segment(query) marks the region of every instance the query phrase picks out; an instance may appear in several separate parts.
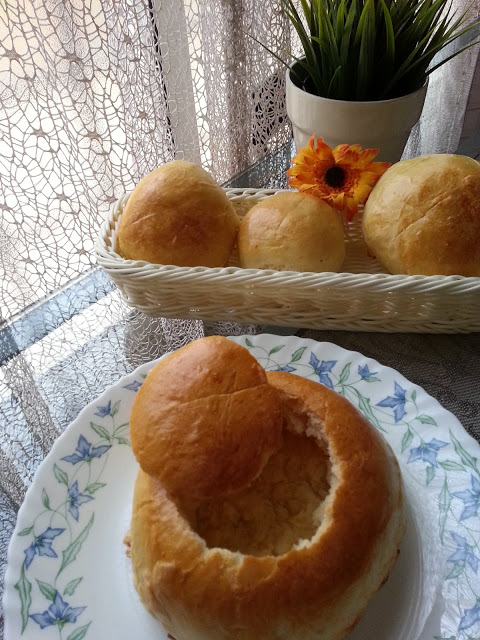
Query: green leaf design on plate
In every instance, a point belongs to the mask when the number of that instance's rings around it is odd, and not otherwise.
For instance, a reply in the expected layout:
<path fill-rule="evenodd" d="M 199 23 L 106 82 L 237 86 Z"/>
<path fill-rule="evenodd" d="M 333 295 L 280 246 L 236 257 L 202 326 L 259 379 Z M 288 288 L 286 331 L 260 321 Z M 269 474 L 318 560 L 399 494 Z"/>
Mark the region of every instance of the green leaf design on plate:
<path fill-rule="evenodd" d="M 17 535 L 20 536 L 25 536 L 30 534 L 33 530 L 33 526 L 31 526 L 21 530 Z"/>
<path fill-rule="evenodd" d="M 418 416 L 415 418 L 423 424 L 428 424 L 436 426 L 438 426 L 435 420 L 431 417 L 423 414 Z"/>
<path fill-rule="evenodd" d="M 44 507 L 48 510 L 52 510 L 50 508 L 50 503 L 49 498 L 47 494 L 45 489 L 43 489 L 42 492 L 42 503 Z"/>
<path fill-rule="evenodd" d="M 461 471 L 465 472 L 466 471 L 463 465 L 461 465 L 451 460 L 447 460 L 445 461 L 440 461 L 439 463 L 441 467 L 447 471 Z"/>
<path fill-rule="evenodd" d="M 338 383 L 343 384 L 348 378 L 350 374 L 351 363 L 347 363 L 343 369 L 340 376 Z"/>
<path fill-rule="evenodd" d="M 370 383 L 376 382 L 381 380 L 380 378 L 376 377 L 368 377 L 361 379 L 365 382 Z"/>
<path fill-rule="evenodd" d="M 272 354 L 276 353 L 282 349 L 284 345 L 279 345 L 277 346 L 276 346 L 270 350 L 268 355 L 274 355 Z"/>
<path fill-rule="evenodd" d="M 291 359 L 291 363 L 297 362 L 302 358 L 303 354 L 306 349 L 306 347 L 300 347 L 293 353 Z"/>
<path fill-rule="evenodd" d="M 90 484 L 84 489 L 85 493 L 87 493 L 92 494 L 100 489 L 105 486 L 106 486 L 106 483 L 99 482 L 95 482 L 95 483 Z"/>
<path fill-rule="evenodd" d="M 251 341 L 249 340 L 251 339 L 246 338 L 246 345 L 249 347 L 253 347 L 253 345 Z"/>
<path fill-rule="evenodd" d="M 119 436 L 115 436 L 115 438 L 119 444 L 127 445 L 130 446 L 130 441 L 126 438 Z"/>
<path fill-rule="evenodd" d="M 22 565 L 20 575 L 18 582 L 13 586 L 19 593 L 21 607 L 22 629 L 22 634 L 25 629 L 29 618 L 29 611 L 32 600 L 31 599 L 31 592 L 32 586 L 25 574 L 25 565 L 23 562 Z"/>
<path fill-rule="evenodd" d="M 477 459 L 469 454 L 462 446 L 458 440 L 454 436 L 450 429 L 450 436 L 456 452 L 459 456 L 464 464 L 468 466 L 474 470 L 478 474 L 477 464 Z"/>
<path fill-rule="evenodd" d="M 407 447 L 411 444 L 412 441 L 414 436 L 413 433 L 410 428 L 408 428 L 403 437 L 402 441 L 401 452 L 403 453 Z"/>
<path fill-rule="evenodd" d="M 66 639 L 67 640 L 82 640 L 85 636 L 91 623 L 87 623 L 89 624 L 80 627 L 72 632 Z"/>
<path fill-rule="evenodd" d="M 435 475 L 435 468 L 433 465 L 429 465 L 426 469 L 426 483 L 428 486 L 433 479 Z"/>
<path fill-rule="evenodd" d="M 59 570 L 57 576 L 63 571 L 63 569 L 76 559 L 77 554 L 78 554 L 85 539 L 86 539 L 93 524 L 94 518 L 94 513 L 92 513 L 91 517 L 88 523 L 78 536 L 62 553 L 62 562 Z"/>
<path fill-rule="evenodd" d="M 79 577 L 70 581 L 66 586 L 63 592 L 64 595 L 73 595 L 73 594 L 77 587 L 80 582 L 82 581 L 83 577 Z"/>
<path fill-rule="evenodd" d="M 416 391 L 417 390 L 413 390 L 411 394 L 411 399 L 414 404 L 416 401 L 417 394 Z"/>
<path fill-rule="evenodd" d="M 370 399 L 363 396 L 356 388 L 355 391 L 358 398 L 359 404 L 359 408 L 364 414 L 374 425 L 379 431 L 385 432 L 385 429 L 382 428 L 378 420 L 374 414 L 372 409 L 370 405 Z"/>
<path fill-rule="evenodd" d="M 54 587 L 45 582 L 36 579 L 36 581 L 41 592 L 47 599 L 53 602 L 54 602 L 56 594 L 56 591 Z"/>
<path fill-rule="evenodd" d="M 102 438 L 105 439 L 109 442 L 110 442 L 110 436 L 109 432 L 102 426 L 91 422 L 90 423 L 91 428 Z"/>
<path fill-rule="evenodd" d="M 462 574 L 465 568 L 465 563 L 463 562 L 456 562 L 452 568 L 450 572 L 446 577 L 445 580 L 457 578 L 458 576 Z"/>
<path fill-rule="evenodd" d="M 68 487 L 68 477 L 67 473 L 58 467 L 56 463 L 55 463 L 53 467 L 54 474 L 58 482 L 64 484 Z"/>
<path fill-rule="evenodd" d="M 440 513 L 439 518 L 440 538 L 443 545 L 444 541 L 444 535 L 445 525 L 447 517 L 451 502 L 451 495 L 448 487 L 447 478 L 445 477 L 444 483 L 441 491 L 439 495 L 439 511 Z"/>
<path fill-rule="evenodd" d="M 110 415 L 113 417 L 118 413 L 120 405 L 120 400 L 113 405 L 113 406 L 111 410 Z"/>

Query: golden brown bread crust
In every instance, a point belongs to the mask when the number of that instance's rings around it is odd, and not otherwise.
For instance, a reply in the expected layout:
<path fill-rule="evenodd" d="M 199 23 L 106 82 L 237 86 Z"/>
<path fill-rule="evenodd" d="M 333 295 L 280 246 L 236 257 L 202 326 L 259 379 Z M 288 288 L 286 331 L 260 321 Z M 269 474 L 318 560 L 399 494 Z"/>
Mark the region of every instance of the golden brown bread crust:
<path fill-rule="evenodd" d="M 345 247 L 343 225 L 340 214 L 322 200 L 311 195 L 294 192 L 284 192 L 264 199 L 250 209 L 240 224 L 238 235 L 238 246 L 240 267 L 247 268 L 321 272 L 339 270 L 345 258 Z"/>
<path fill-rule="evenodd" d="M 195 164 L 179 160 L 175 160 L 152 171 L 139 182 L 130 196 L 120 219 L 115 249 L 123 258 L 167 265 L 219 267 L 226 264 L 235 242 L 239 219 L 231 202 L 210 174 Z"/>
<path fill-rule="evenodd" d="M 362 223 L 364 237 L 369 250 L 390 273 L 403 274 L 480 276 L 480 165 L 471 158 L 447 154 L 437 154 L 418 157 L 400 162 L 389 168 L 374 188 L 365 206 Z"/>
<path fill-rule="evenodd" d="M 232 341 L 213 336 L 192 343 L 162 359 L 150 373 L 137 394 L 130 416 L 130 432 L 133 451 L 143 469 L 160 480 L 172 493 L 199 498 L 230 493 L 245 486 L 258 475 L 269 457 L 280 446 L 283 421 L 279 393 L 268 384 L 264 370 L 247 350 Z M 197 464 L 190 464 L 193 457 Z"/>
<path fill-rule="evenodd" d="M 135 488 L 131 529 L 131 552 L 136 587 L 145 605 L 177 640 L 313 640 L 340 640 L 353 625 L 388 574 L 396 558 L 405 523 L 402 499 L 401 477 L 395 456 L 383 438 L 348 401 L 320 384 L 291 374 L 277 372 L 267 374 L 269 385 L 283 396 L 282 406 L 287 422 L 284 440 L 288 448 L 291 437 L 312 438 L 318 443 L 320 454 L 328 450 L 328 493 L 319 508 L 317 528 L 311 539 L 299 539 L 287 552 L 248 554 L 226 546 L 209 548 L 198 532 L 196 516 L 202 509 L 203 501 L 174 498 L 157 479 L 140 469 Z M 283 494 L 282 490 L 275 494 L 277 509 L 292 496 Z M 269 467 L 268 463 L 263 473 L 249 487 L 249 500 Z M 271 460 L 285 452 L 281 449 L 271 454 Z M 282 465 L 277 465 L 275 473 L 281 473 Z M 197 459 L 191 458 L 190 465 L 195 467 Z M 273 477 L 273 487 L 281 479 Z"/>

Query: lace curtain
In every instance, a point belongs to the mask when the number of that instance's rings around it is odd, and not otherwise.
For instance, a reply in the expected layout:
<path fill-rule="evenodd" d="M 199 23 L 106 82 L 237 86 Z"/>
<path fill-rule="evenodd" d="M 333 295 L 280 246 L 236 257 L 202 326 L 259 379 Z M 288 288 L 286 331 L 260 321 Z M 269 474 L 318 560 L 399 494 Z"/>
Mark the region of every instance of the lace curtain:
<path fill-rule="evenodd" d="M 95 262 L 92 251 L 95 235 L 112 202 L 153 168 L 175 157 L 201 162 L 221 182 L 289 139 L 289 128 L 285 118 L 283 69 L 244 32 L 250 33 L 276 51 L 290 47 L 285 20 L 276 3 L 215 0 L 207 2 L 168 0 L 4 0 L 0 7 L 0 237 L 1 319 L 7 318 L 89 269 Z"/>

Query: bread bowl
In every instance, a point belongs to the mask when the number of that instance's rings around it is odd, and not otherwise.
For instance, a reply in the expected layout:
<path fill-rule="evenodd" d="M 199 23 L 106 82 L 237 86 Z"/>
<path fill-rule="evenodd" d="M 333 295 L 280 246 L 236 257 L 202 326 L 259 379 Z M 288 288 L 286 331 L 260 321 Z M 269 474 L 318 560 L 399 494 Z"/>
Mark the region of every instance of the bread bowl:
<path fill-rule="evenodd" d="M 318 383 L 284 372 L 262 373 L 246 349 L 221 337 L 202 339 L 169 356 L 170 365 L 154 367 L 136 398 L 131 421 L 132 446 L 140 465 L 134 493 L 130 536 L 131 554 L 135 586 L 145 606 L 176 640 L 279 640 L 340 640 L 353 626 L 388 575 L 396 559 L 405 524 L 401 476 L 395 456 L 382 436 L 347 400 Z M 206 469 L 203 458 L 209 446 L 197 456 L 199 430 L 207 428 L 201 406 L 211 407 L 212 379 L 224 403 L 217 414 L 210 412 L 209 430 L 236 443 L 243 430 L 242 422 L 226 422 L 240 432 L 224 434 L 222 426 L 236 395 L 256 387 L 267 389 L 265 406 L 278 405 L 271 423 L 275 437 L 257 439 L 250 456 L 262 459 L 260 472 L 254 467 L 251 480 L 234 489 L 228 482 L 209 497 L 203 489 L 194 496 L 190 493 L 192 473 L 186 468 L 187 491 L 181 484 L 178 473 L 166 473 L 151 463 L 151 451 L 136 445 L 138 435 L 163 428 L 161 423 L 151 421 L 151 405 L 159 406 L 172 364 L 177 365 L 177 393 L 168 390 L 166 401 L 172 414 L 181 416 L 185 404 L 193 404 L 200 419 L 189 417 L 194 437 L 189 438 L 186 430 L 169 455 L 181 464 Z M 260 396 L 254 396 L 251 424 L 264 401 Z M 232 377 L 232 367 L 224 368 L 220 362 L 233 361 L 241 365 Z M 230 461 L 234 476 L 238 463 L 232 447 Z M 218 461 L 218 452 L 209 461 L 214 468 Z M 145 454 L 149 471 L 143 469 Z"/>

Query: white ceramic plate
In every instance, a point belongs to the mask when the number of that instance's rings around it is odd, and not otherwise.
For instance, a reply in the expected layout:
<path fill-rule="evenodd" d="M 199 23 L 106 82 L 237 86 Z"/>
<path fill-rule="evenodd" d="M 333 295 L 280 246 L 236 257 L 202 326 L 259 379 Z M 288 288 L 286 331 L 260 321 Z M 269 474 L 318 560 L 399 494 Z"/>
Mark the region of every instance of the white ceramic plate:
<path fill-rule="evenodd" d="M 332 344 L 289 337 L 265 335 L 233 338 L 247 347 L 266 369 L 287 371 L 323 382 L 349 399 L 381 430 L 398 455 L 406 485 L 410 512 L 408 529 L 396 567 L 351 636 L 357 640 L 465 640 L 480 637 L 480 579 L 478 575 L 480 531 L 479 445 L 467 434 L 455 417 L 419 388 L 392 369 Z M 129 525 L 131 499 L 137 466 L 128 442 L 128 418 L 134 396 L 153 363 L 149 363 L 118 382 L 84 410 L 57 441 L 39 469 L 22 505 L 9 549 L 4 598 L 5 640 L 102 640 L 106 638 L 154 640 L 167 638 L 164 630 L 144 610 L 133 588 L 123 540 Z"/>

